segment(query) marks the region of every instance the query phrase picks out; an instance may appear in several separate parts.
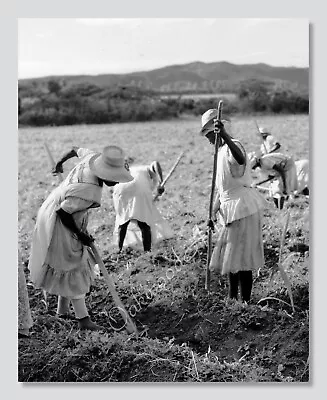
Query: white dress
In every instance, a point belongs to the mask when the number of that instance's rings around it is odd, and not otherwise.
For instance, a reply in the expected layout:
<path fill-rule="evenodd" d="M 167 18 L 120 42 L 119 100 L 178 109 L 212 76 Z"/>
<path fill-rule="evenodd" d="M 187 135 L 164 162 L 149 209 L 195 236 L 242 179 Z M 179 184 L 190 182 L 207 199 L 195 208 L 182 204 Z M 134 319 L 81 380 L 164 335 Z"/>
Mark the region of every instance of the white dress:
<path fill-rule="evenodd" d="M 245 150 L 239 141 L 233 140 L 242 151 L 246 159 L 246 165 L 239 165 L 233 157 L 229 148 L 226 144 L 220 148 L 218 153 L 216 186 L 218 191 L 221 204 L 220 206 L 221 214 L 219 214 L 224 227 L 219 231 L 217 241 L 211 259 L 210 266 L 210 270 L 218 270 L 222 275 L 230 272 L 234 273 L 245 270 L 255 270 L 264 265 L 263 241 L 262 236 L 262 211 L 266 206 L 266 201 L 255 189 L 250 187 L 251 183 L 250 167 Z"/>
<path fill-rule="evenodd" d="M 119 236 L 118 227 L 130 220 L 124 242 L 125 247 L 143 248 L 142 236 L 136 220 L 143 222 L 149 225 L 151 229 L 152 245 L 156 244 L 162 240 L 172 238 L 174 235 L 167 221 L 162 217 L 153 200 L 153 191 L 156 187 L 158 181 L 150 175 L 148 165 L 132 166 L 129 171 L 135 180 L 127 183 L 121 183 L 115 186 L 113 190 L 113 202 L 116 213 L 115 226 L 113 236 L 113 241 L 114 245 L 118 245 Z"/>
<path fill-rule="evenodd" d="M 89 290 L 94 278 L 94 268 L 95 262 L 93 254 L 88 247 L 83 245 L 74 233 L 64 226 L 56 211 L 61 208 L 72 216 L 78 228 L 85 232 L 87 228 L 89 208 L 100 207 L 102 191 L 97 178 L 91 172 L 88 165 L 89 158 L 96 153 L 81 148 L 77 153 L 82 159 L 74 168 L 60 185 L 52 191 L 39 210 L 33 235 L 29 264 L 30 276 L 36 287 L 41 288 L 49 293 L 71 298 L 78 298 L 86 294 Z"/>

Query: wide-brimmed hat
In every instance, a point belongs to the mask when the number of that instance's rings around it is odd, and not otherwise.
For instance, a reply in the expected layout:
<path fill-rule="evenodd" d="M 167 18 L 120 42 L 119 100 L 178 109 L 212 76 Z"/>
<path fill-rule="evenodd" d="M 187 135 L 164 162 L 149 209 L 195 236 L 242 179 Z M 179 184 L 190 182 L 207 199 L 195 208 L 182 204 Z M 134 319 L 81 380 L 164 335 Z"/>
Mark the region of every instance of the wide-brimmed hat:
<path fill-rule="evenodd" d="M 204 135 L 212 129 L 209 129 L 209 127 L 213 122 L 214 119 L 217 118 L 218 114 L 218 110 L 216 109 L 209 109 L 202 115 L 201 119 L 201 123 L 202 127 L 200 133 L 202 135 Z M 230 122 L 231 121 L 227 118 L 226 118 L 222 120 L 222 123 Z"/>
<path fill-rule="evenodd" d="M 90 158 L 89 165 L 92 172 L 99 178 L 103 180 L 117 182 L 122 183 L 129 182 L 133 180 L 132 176 L 125 167 L 125 156 L 124 152 L 120 147 L 116 146 L 107 146 L 103 149 L 102 153 L 96 154 Z"/>

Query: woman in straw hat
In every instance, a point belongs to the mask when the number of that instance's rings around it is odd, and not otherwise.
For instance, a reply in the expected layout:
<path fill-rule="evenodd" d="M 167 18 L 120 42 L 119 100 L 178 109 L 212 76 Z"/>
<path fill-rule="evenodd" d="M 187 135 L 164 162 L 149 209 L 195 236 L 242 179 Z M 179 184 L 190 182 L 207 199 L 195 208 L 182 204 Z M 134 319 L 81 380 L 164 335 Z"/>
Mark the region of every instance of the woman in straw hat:
<path fill-rule="evenodd" d="M 106 146 L 101 154 L 87 149 L 75 147 L 56 164 L 53 173 L 63 172 L 62 166 L 65 161 L 75 156 L 81 159 L 64 180 L 48 197 L 42 205 L 38 213 L 33 236 L 29 266 L 32 280 L 37 288 L 41 288 L 47 292 L 58 296 L 57 316 L 70 318 L 69 310 L 72 303 L 80 329 L 101 330 L 90 318 L 85 303 L 85 296 L 93 282 L 95 261 L 89 245 L 94 241 L 87 231 L 88 215 L 90 209 L 100 207 L 103 184 L 113 186 L 121 182 L 128 182 L 133 179 L 124 164 L 124 151 L 118 146 Z"/>
<path fill-rule="evenodd" d="M 215 145 L 215 137 L 214 128 L 219 129 L 219 148 L 218 152 L 216 185 L 217 193 L 213 207 L 213 220 L 218 212 L 223 227 L 219 232 L 217 240 L 211 259 L 209 267 L 211 271 L 216 270 L 223 274 L 228 274 L 230 286 L 229 294 L 231 298 L 237 299 L 240 286 L 242 300 L 246 302 L 250 300 L 252 288 L 252 271 L 256 270 L 264 264 L 263 242 L 262 235 L 262 210 L 267 205 L 264 199 L 251 185 L 250 169 L 246 152 L 241 142 L 232 138 L 226 131 L 223 123 L 217 120 L 217 109 L 211 109 L 202 115 L 202 128 L 200 133 L 208 139 L 211 144 Z M 213 221 L 209 220 L 208 225 L 213 229 Z"/>
<path fill-rule="evenodd" d="M 160 186 L 163 180 L 161 167 L 159 161 L 154 161 L 149 165 L 131 166 L 130 172 L 134 179 L 131 183 L 121 183 L 114 188 L 113 195 L 113 201 L 116 213 L 115 227 L 113 238 L 115 244 L 117 244 L 120 253 L 124 245 L 137 248 L 143 245 L 144 252 L 151 251 L 152 244 L 155 244 L 164 239 L 172 238 L 173 234 L 166 220 L 162 217 L 153 200 L 152 194 L 155 189 L 160 196 L 164 192 L 164 188 Z"/>

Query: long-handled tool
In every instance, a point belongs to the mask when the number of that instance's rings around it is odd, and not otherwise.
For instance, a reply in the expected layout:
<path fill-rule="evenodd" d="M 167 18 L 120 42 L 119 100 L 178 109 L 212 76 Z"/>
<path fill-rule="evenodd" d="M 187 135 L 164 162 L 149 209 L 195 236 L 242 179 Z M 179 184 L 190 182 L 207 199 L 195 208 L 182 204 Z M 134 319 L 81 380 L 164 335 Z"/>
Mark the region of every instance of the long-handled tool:
<path fill-rule="evenodd" d="M 129 315 L 118 295 L 113 282 L 102 260 L 94 243 L 91 243 L 91 248 L 95 257 L 96 263 L 98 264 L 105 281 L 106 281 L 108 287 L 115 304 L 117 307 L 120 314 L 124 320 L 126 329 L 128 333 L 135 333 L 136 336 L 138 336 L 138 332 L 136 327 Z"/>
<path fill-rule="evenodd" d="M 264 183 L 268 182 L 277 178 L 274 176 L 270 176 L 272 177 L 268 177 L 268 178 L 257 183 L 255 183 L 255 187 L 257 187 L 263 184 Z"/>
<path fill-rule="evenodd" d="M 180 161 L 183 156 L 185 152 L 183 151 L 182 151 L 174 164 L 167 175 L 163 181 L 160 186 L 163 187 L 164 187 L 167 182 L 175 170 Z M 153 201 L 156 201 L 158 199 L 159 195 L 158 193 L 154 196 Z"/>
<path fill-rule="evenodd" d="M 215 131 L 215 148 L 214 152 L 213 171 L 211 187 L 210 201 L 209 206 L 209 220 L 211 220 L 212 216 L 214 196 L 215 187 L 216 183 L 217 167 L 218 154 L 219 140 L 219 131 Z M 208 239 L 207 260 L 206 271 L 205 284 L 205 288 L 209 293 L 210 289 L 210 269 L 209 269 L 212 251 L 212 232 L 211 227 L 208 227 Z M 223 102 L 224 101 L 220 100 L 218 106 L 218 113 L 217 117 L 220 122 L 221 120 Z"/>
<path fill-rule="evenodd" d="M 270 188 L 258 185 L 255 185 L 254 187 L 261 190 L 269 192 L 272 190 Z"/>
<path fill-rule="evenodd" d="M 104 264 L 94 243 L 91 243 L 90 247 L 91 247 L 93 253 L 96 261 L 100 269 L 102 274 L 111 294 L 115 304 L 117 307 L 125 323 L 125 327 L 128 333 L 135 333 L 136 336 L 138 336 L 138 332 L 136 327 L 120 299 L 116 290 L 113 282 L 107 270 L 106 269 Z M 55 167 L 55 162 L 49 149 L 46 142 L 43 142 L 48 155 L 52 167 Z M 57 174 L 59 180 L 62 182 L 63 180 L 61 173 Z"/>
<path fill-rule="evenodd" d="M 265 152 L 266 155 L 268 153 L 265 142 L 260 132 L 259 126 L 258 125 L 256 120 L 255 122 L 258 134 L 258 136 L 259 136 L 264 148 Z"/>

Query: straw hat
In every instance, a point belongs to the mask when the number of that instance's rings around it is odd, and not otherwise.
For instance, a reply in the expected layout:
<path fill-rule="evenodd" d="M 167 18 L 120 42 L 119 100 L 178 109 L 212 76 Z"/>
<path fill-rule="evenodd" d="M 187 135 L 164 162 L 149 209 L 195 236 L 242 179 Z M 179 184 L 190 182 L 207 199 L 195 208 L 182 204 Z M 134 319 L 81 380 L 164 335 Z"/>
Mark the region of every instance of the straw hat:
<path fill-rule="evenodd" d="M 92 172 L 99 178 L 108 181 L 112 181 L 122 183 L 129 182 L 134 179 L 124 166 L 125 164 L 125 156 L 124 152 L 120 147 L 116 146 L 106 146 L 101 153 L 95 155 L 91 157 L 89 162 L 89 166 Z"/>
<path fill-rule="evenodd" d="M 213 130 L 213 127 L 211 127 L 211 124 L 213 124 L 213 120 L 218 117 L 218 110 L 216 109 L 209 109 L 203 114 L 201 118 L 201 122 L 202 128 L 200 132 L 201 135 L 204 135 L 211 130 Z M 229 122 L 230 124 L 230 120 L 228 119 L 223 119 L 222 122 L 223 123 Z M 210 130 L 209 128 L 210 126 Z"/>

